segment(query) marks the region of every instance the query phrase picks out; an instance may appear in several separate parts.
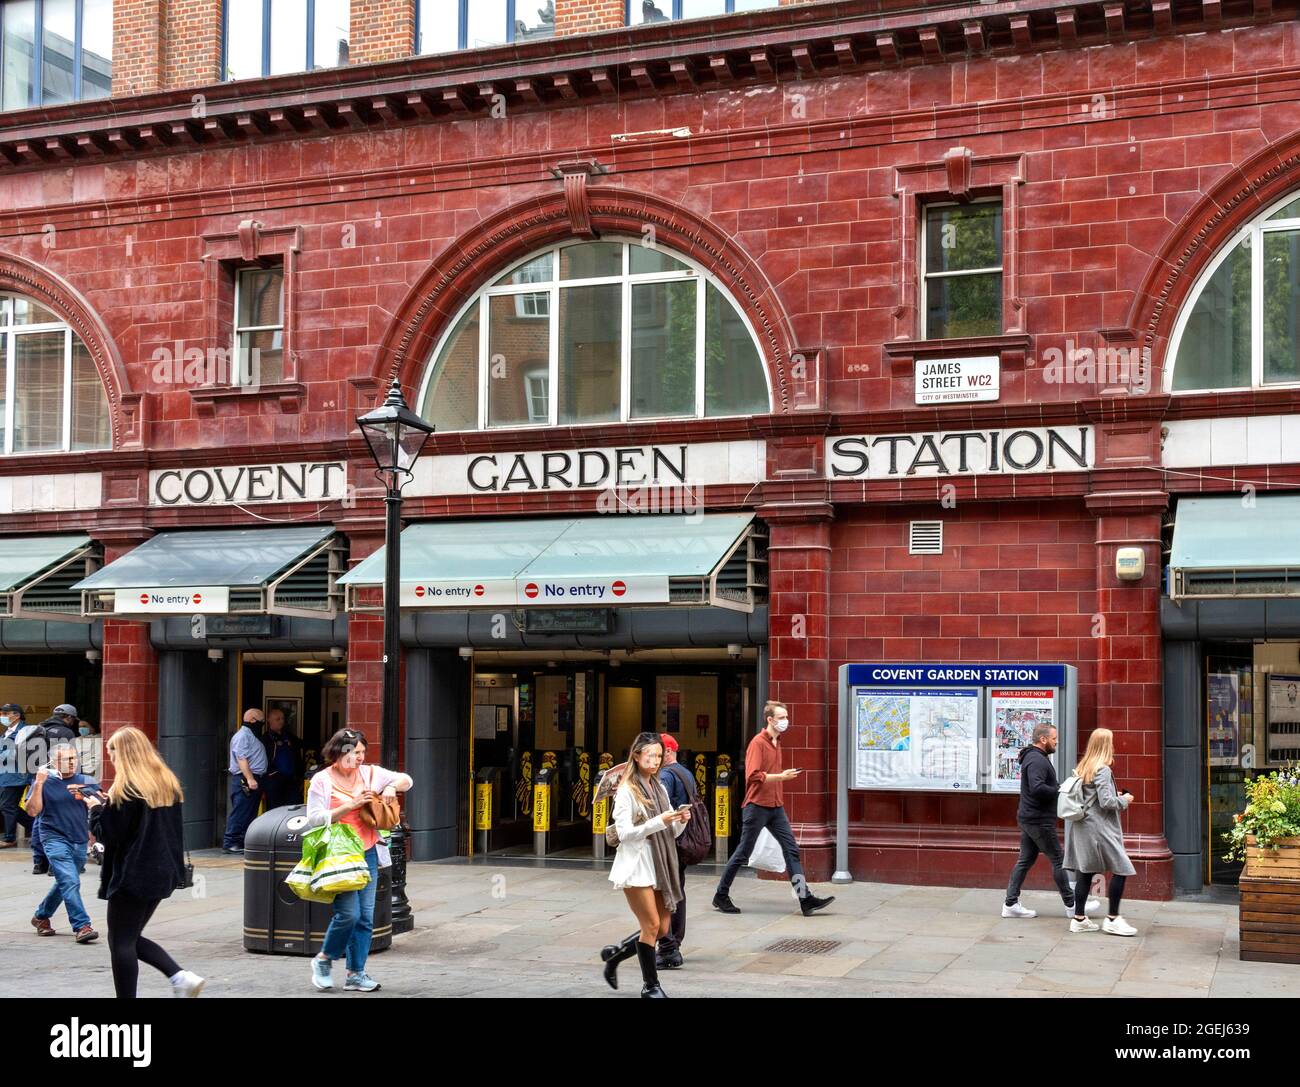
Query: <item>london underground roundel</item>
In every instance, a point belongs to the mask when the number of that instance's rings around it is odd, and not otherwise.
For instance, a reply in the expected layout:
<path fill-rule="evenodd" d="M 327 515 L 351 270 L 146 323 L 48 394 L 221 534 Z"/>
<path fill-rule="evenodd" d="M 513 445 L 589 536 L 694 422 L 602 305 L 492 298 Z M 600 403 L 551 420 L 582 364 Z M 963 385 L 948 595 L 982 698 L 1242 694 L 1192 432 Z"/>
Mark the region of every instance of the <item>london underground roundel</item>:
<path fill-rule="evenodd" d="M 617 580 L 612 583 L 611 588 L 614 595 L 621 598 L 627 591 L 627 587 L 624 581 L 620 580 Z"/>
<path fill-rule="evenodd" d="M 538 597 L 539 590 L 536 583 L 528 583 L 525 587 L 525 595 L 531 599 Z"/>

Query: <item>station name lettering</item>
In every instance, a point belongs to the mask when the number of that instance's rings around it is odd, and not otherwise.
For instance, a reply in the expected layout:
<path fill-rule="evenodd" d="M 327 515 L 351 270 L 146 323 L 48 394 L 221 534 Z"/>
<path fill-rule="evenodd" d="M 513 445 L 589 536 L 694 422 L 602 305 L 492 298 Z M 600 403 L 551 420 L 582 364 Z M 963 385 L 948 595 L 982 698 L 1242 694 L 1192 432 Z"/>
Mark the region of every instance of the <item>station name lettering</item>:
<path fill-rule="evenodd" d="M 467 479 L 472 492 L 497 493 L 524 491 L 570 490 L 634 485 L 685 484 L 687 477 L 687 445 L 668 446 L 648 446 L 505 454 L 486 454 L 470 457 L 467 467 Z"/>
<path fill-rule="evenodd" d="M 886 479 L 899 477 L 1021 473 L 1086 470 L 1093 466 L 1092 426 L 1073 426 L 1003 430 L 974 430 L 909 434 L 861 435 L 827 439 L 827 460 L 830 478 Z"/>
<path fill-rule="evenodd" d="M 161 470 L 151 473 L 151 505 L 211 505 L 335 500 L 344 497 L 347 468 L 343 462 L 303 462 L 206 468 Z"/>
<path fill-rule="evenodd" d="M 926 668 L 918 667 L 875 668 L 871 673 L 872 680 L 878 682 L 890 681 L 969 682 L 979 683 L 1000 682 L 1033 682 L 1038 680 L 1039 674 L 1036 669 L 1006 667 L 1002 668 L 983 668 L 954 666 Z"/>

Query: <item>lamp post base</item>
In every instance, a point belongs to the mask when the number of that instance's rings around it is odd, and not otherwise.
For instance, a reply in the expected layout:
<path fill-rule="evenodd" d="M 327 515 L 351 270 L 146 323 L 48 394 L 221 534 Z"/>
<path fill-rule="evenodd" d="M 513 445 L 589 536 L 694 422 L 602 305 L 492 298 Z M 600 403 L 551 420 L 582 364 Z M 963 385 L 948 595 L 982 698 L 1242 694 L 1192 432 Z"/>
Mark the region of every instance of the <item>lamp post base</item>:
<path fill-rule="evenodd" d="M 407 828 L 402 824 L 392 830 L 389 845 L 392 863 L 391 885 L 392 903 L 392 932 L 394 936 L 412 931 L 414 927 L 413 912 L 406 896 Z"/>

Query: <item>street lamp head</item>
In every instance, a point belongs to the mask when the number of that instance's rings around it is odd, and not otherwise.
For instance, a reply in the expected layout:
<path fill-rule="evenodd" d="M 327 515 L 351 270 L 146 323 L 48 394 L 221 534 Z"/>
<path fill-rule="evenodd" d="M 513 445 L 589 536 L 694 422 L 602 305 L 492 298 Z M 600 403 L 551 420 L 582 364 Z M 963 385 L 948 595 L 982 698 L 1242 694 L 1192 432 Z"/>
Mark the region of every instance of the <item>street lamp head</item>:
<path fill-rule="evenodd" d="M 387 474 L 390 484 L 398 488 L 411 476 L 413 467 L 434 427 L 421 418 L 406 405 L 398 379 L 394 379 L 383 404 L 356 420 L 367 442 L 380 474 Z M 402 483 L 397 483 L 398 475 L 403 476 Z"/>

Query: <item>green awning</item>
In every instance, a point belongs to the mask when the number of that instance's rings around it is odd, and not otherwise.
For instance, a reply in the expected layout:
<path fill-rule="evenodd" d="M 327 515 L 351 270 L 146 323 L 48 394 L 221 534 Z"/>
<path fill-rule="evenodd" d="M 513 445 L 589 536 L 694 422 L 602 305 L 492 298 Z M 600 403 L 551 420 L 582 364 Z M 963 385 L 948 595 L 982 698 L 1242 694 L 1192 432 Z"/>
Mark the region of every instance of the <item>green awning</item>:
<path fill-rule="evenodd" d="M 1169 562 L 1169 594 L 1171 598 L 1264 597 L 1300 595 L 1300 494 L 1268 494 L 1179 499 Z"/>
<path fill-rule="evenodd" d="M 333 525 L 313 525 L 266 528 L 162 532 L 73 586 L 84 593 L 86 613 L 140 614 L 206 612 L 285 614 L 330 617 L 337 611 L 334 586 L 343 561 Z M 150 597 L 179 601 L 192 590 L 207 590 L 208 606 L 166 608 L 145 602 Z"/>
<path fill-rule="evenodd" d="M 765 561 L 747 541 L 752 534 L 753 514 L 702 514 L 698 515 L 616 515 L 561 519 L 525 519 L 472 522 L 434 522 L 414 524 L 403 530 L 401 574 L 404 607 L 672 603 L 711 603 L 734 607 L 752 607 L 754 586 L 766 584 Z M 383 584 L 385 554 L 381 548 L 339 579 L 351 591 Z M 548 596 L 549 583 L 560 595 Z"/>
<path fill-rule="evenodd" d="M 97 550 L 87 535 L 0 538 L 0 618 L 81 619 L 80 594 L 70 589 L 71 582 L 81 579 L 87 572 L 87 562 Z"/>

